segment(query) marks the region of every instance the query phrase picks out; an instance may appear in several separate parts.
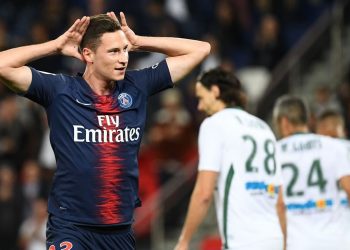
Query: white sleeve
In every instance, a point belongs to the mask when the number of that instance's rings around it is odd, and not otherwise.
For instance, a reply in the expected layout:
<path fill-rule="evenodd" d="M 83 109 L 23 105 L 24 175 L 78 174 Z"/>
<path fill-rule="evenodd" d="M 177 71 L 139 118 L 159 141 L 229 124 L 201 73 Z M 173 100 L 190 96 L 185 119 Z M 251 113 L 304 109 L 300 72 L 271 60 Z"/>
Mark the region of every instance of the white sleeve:
<path fill-rule="evenodd" d="M 215 128 L 215 126 L 208 118 L 203 121 L 200 127 L 198 143 L 199 145 L 199 163 L 198 170 L 207 170 L 219 172 L 221 164 L 222 145 L 221 138 L 219 134 L 220 132 L 218 128 Z"/>
<path fill-rule="evenodd" d="M 338 175 L 336 176 L 338 180 L 343 177 L 346 176 L 350 175 L 350 153 L 348 149 L 348 145 L 342 141 L 335 141 L 337 142 L 335 146 L 337 155 L 336 174 Z"/>

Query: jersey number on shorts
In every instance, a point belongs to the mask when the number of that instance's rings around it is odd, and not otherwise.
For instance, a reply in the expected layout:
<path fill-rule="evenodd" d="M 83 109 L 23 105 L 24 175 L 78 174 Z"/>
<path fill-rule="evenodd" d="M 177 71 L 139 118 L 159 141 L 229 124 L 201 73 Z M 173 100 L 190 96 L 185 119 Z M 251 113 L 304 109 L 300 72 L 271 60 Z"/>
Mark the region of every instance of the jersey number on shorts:
<path fill-rule="evenodd" d="M 73 248 L 73 244 L 70 242 L 66 241 L 61 243 L 60 244 L 60 250 L 71 250 Z M 55 246 L 53 245 L 51 245 L 48 250 L 56 250 Z"/>
<path fill-rule="evenodd" d="M 264 168 L 267 174 L 270 175 L 274 175 L 276 172 L 275 150 L 275 146 L 273 141 L 269 139 L 268 139 L 264 141 L 265 160 L 264 158 Z M 254 166 L 253 163 L 255 157 L 257 152 L 257 143 L 255 139 L 251 136 L 249 135 L 245 135 L 242 137 L 244 141 L 249 141 L 252 145 L 252 150 L 245 164 L 247 173 L 248 172 L 258 172 L 258 167 Z"/>
<path fill-rule="evenodd" d="M 324 193 L 326 189 L 327 180 L 324 177 L 320 161 L 321 160 L 317 159 L 313 161 L 313 162 L 307 178 L 307 186 L 311 187 L 314 186 L 319 187 L 320 191 L 320 192 Z M 299 169 L 295 164 L 291 163 L 286 163 L 282 165 L 282 169 L 284 169 L 289 168 L 292 172 L 292 176 L 291 180 L 287 186 L 286 192 L 287 196 L 300 196 L 304 195 L 304 191 L 296 191 L 294 190 L 294 186 L 296 183 L 299 176 Z"/>

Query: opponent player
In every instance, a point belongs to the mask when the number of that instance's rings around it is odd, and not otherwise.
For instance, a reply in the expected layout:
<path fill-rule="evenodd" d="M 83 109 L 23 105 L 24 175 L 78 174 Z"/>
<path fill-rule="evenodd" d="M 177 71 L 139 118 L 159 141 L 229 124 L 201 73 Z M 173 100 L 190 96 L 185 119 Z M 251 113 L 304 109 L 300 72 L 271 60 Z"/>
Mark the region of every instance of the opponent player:
<path fill-rule="evenodd" d="M 317 118 L 316 125 L 316 133 L 319 134 L 329 136 L 340 139 L 344 144 L 347 149 L 349 158 L 350 156 L 350 144 L 349 140 L 345 140 L 346 136 L 345 122 L 342 114 L 336 111 L 332 110 L 326 110 L 320 114 Z M 345 235 L 346 243 L 344 249 L 350 249 L 350 211 L 349 200 L 344 190 L 340 190 L 341 204 L 344 210 L 343 213 L 344 217 L 342 220 L 346 227 L 345 231 Z"/>
<path fill-rule="evenodd" d="M 135 243 L 131 228 L 134 208 L 141 205 L 138 195 L 138 171 L 137 156 L 145 124 L 147 100 L 149 96 L 168 88 L 188 73 L 206 57 L 210 50 L 210 44 L 199 41 L 175 38 L 138 36 L 128 27 L 124 14 L 120 12 L 121 26 L 113 12 L 107 14 L 79 19 L 62 35 L 56 39 L 45 43 L 11 49 L 0 53 L 0 80 L 10 88 L 45 107 L 51 132 L 50 138 L 57 161 L 57 168 L 49 200 L 49 217 L 47 233 L 47 248 L 51 250 L 114 249 L 134 249 Z M 83 76 L 71 76 L 41 72 L 25 66 L 30 61 L 57 53 L 78 58 L 87 64 Z M 138 50 L 144 50 L 165 53 L 169 58 L 151 67 L 140 70 L 126 71 L 128 63 L 128 52 Z"/>
<path fill-rule="evenodd" d="M 346 136 L 345 123 L 344 119 L 340 113 L 336 111 L 332 110 L 326 110 L 320 114 L 317 118 L 316 123 L 316 133 L 337 138 L 343 138 L 343 140 Z"/>
<path fill-rule="evenodd" d="M 199 138 L 199 170 L 195 186 L 191 199 L 185 223 L 175 250 L 187 250 L 191 239 L 206 214 L 214 193 L 218 225 L 224 249 L 247 250 L 281 250 L 283 246 L 282 232 L 276 208 L 279 187 L 281 183 L 279 166 L 275 158 L 275 137 L 269 126 L 265 122 L 241 109 L 244 105 L 244 97 L 240 82 L 232 73 L 219 69 L 213 69 L 203 74 L 196 84 L 196 95 L 199 100 L 198 109 L 212 116 L 205 119 L 200 127 Z"/>
<path fill-rule="evenodd" d="M 289 96 L 284 96 L 277 100 L 273 113 L 273 118 L 280 134 L 283 139 L 278 142 L 277 152 L 282 165 L 282 172 L 284 183 L 284 199 L 286 208 L 287 220 L 287 250 L 312 250 L 316 249 L 323 250 L 329 249 L 336 250 L 346 249 L 344 243 L 345 230 L 344 225 L 341 220 L 342 208 L 340 204 L 341 198 L 337 185 L 338 180 L 349 196 L 350 192 L 350 165 L 346 150 L 344 146 L 340 141 L 327 137 L 310 133 L 307 124 L 307 109 L 301 98 Z"/>

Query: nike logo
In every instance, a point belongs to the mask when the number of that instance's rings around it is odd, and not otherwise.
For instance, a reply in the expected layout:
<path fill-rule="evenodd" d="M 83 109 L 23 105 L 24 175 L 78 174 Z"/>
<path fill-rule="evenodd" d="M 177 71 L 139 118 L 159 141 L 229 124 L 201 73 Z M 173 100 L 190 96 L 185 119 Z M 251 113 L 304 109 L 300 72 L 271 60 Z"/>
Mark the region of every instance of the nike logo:
<path fill-rule="evenodd" d="M 82 105 L 86 106 L 90 106 L 93 104 L 91 103 L 85 103 L 81 102 L 77 99 L 76 98 L 76 102 Z"/>

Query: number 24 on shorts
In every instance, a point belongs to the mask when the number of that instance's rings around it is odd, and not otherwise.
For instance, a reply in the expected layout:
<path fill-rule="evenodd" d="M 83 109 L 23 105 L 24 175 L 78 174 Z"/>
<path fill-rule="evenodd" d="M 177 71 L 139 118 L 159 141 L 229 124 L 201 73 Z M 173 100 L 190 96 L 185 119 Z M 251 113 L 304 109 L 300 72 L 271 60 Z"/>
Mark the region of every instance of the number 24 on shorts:
<path fill-rule="evenodd" d="M 71 242 L 65 241 L 61 243 L 60 244 L 60 249 L 58 250 L 71 250 L 73 248 L 73 244 Z M 51 245 L 48 250 L 56 250 L 56 247 L 53 245 Z"/>

